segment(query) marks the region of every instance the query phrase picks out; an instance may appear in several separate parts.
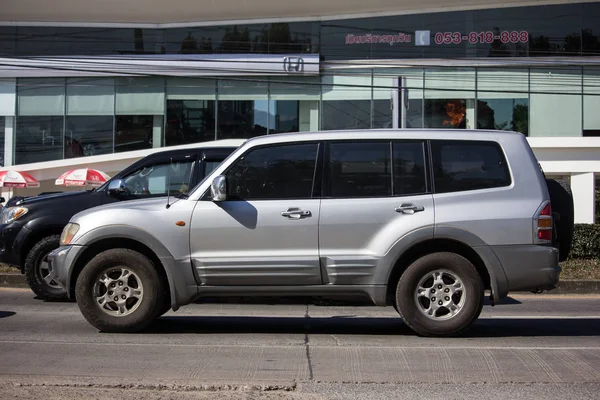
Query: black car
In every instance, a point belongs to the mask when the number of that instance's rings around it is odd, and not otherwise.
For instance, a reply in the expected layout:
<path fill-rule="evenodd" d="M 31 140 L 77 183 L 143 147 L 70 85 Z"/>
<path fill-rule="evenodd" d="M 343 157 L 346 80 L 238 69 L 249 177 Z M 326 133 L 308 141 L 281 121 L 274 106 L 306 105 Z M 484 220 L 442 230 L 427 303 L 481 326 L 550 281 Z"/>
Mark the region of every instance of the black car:
<path fill-rule="evenodd" d="M 2 211 L 0 221 L 0 262 L 16 266 L 25 274 L 29 285 L 36 295 L 42 299 L 64 299 L 67 293 L 49 277 L 46 255 L 58 247 L 61 232 L 72 216 L 79 212 L 93 207 L 112 202 L 170 195 L 175 196 L 191 189 L 238 147 L 230 144 L 212 147 L 201 147 L 161 151 L 147 156 L 125 169 L 97 189 L 82 191 L 47 194 L 11 200 Z M 108 191 L 109 183 L 116 179 L 124 180 L 126 188 L 125 193 L 113 193 Z"/>

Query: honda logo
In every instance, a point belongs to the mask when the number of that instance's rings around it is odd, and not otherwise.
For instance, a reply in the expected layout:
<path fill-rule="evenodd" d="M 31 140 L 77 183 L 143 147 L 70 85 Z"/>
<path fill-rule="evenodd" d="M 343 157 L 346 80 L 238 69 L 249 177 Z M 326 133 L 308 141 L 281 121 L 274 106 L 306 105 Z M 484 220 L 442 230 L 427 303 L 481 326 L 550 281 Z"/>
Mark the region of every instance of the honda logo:
<path fill-rule="evenodd" d="M 304 69 L 304 62 L 303 58 L 297 57 L 285 57 L 283 60 L 283 67 L 284 71 L 289 72 L 302 72 Z"/>

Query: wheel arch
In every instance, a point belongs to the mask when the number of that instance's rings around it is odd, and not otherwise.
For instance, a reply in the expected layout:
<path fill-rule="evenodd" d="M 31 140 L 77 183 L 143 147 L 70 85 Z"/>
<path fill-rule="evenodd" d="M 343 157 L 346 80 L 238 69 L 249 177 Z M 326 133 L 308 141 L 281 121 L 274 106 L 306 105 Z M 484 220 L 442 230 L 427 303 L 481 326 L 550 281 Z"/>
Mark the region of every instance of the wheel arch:
<path fill-rule="evenodd" d="M 69 284 L 69 298 L 75 298 L 75 286 L 78 278 L 86 264 L 97 255 L 106 250 L 117 248 L 124 248 L 136 251 L 145 256 L 153 263 L 161 278 L 166 280 L 169 289 L 165 294 L 167 297 L 166 301 L 172 304 L 173 293 L 173 289 L 171 284 L 171 280 L 163 263 L 159 257 L 149 246 L 134 239 L 126 237 L 106 237 L 98 239 L 86 246 L 85 250 L 81 253 L 75 261 L 70 275 Z"/>
<path fill-rule="evenodd" d="M 459 240 L 447 238 L 432 238 L 415 244 L 402 253 L 396 260 L 387 281 L 386 296 L 386 300 L 387 304 L 393 304 L 395 297 L 395 292 L 397 284 L 401 276 L 412 263 L 418 259 L 428 254 L 440 252 L 451 252 L 463 256 L 473 264 L 481 277 L 483 281 L 485 289 L 491 289 L 496 296 L 496 276 L 485 263 L 480 254 L 471 246 Z"/>

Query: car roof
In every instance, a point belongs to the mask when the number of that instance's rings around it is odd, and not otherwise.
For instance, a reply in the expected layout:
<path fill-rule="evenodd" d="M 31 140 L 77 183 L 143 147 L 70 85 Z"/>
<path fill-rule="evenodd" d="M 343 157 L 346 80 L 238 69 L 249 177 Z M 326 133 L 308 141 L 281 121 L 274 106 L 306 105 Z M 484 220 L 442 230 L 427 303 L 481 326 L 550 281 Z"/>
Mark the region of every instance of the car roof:
<path fill-rule="evenodd" d="M 362 130 L 340 130 L 294 133 L 272 134 L 251 138 L 247 142 L 253 145 L 275 143 L 320 140 L 356 140 L 373 139 L 377 140 L 384 139 L 434 139 L 457 140 L 497 140 L 503 137 L 509 137 L 524 136 L 520 133 L 511 131 L 464 129 L 366 129 Z"/>

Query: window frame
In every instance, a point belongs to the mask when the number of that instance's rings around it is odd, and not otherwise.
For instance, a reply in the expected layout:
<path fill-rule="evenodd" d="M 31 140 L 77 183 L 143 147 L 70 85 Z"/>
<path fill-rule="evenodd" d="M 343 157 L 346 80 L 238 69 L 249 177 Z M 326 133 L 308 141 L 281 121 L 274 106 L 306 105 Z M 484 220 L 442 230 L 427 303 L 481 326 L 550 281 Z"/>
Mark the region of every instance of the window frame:
<path fill-rule="evenodd" d="M 339 139 L 325 141 L 323 164 L 322 190 L 321 195 L 321 199 L 357 199 L 380 198 L 404 198 L 432 194 L 430 154 L 429 144 L 427 139 L 375 139 L 368 138 L 366 139 Z M 344 143 L 362 143 L 387 143 L 390 157 L 390 175 L 391 195 L 375 196 L 331 196 L 331 178 L 330 169 L 325 167 L 330 165 L 331 144 Z M 410 194 L 395 194 L 394 179 L 394 153 L 393 149 L 395 143 L 422 143 L 425 180 L 425 192 Z"/>
<path fill-rule="evenodd" d="M 251 147 L 238 156 L 231 163 L 220 175 L 227 177 L 228 173 L 235 167 L 239 160 L 246 156 L 251 152 L 262 149 L 274 147 L 282 147 L 303 145 L 310 144 L 316 144 L 317 148 L 317 151 L 315 163 L 315 169 L 313 173 L 313 178 L 311 196 L 304 198 L 293 197 L 291 198 L 260 198 L 246 199 L 234 197 L 228 197 L 227 201 L 244 201 L 246 202 L 265 201 L 300 200 L 319 199 L 322 185 L 321 179 L 323 166 L 323 155 L 324 141 L 320 140 L 308 140 L 306 141 L 275 143 L 271 143 L 263 145 L 259 145 Z M 211 191 L 210 186 L 200 198 L 199 201 L 212 201 Z M 227 180 L 228 189 L 229 187 L 229 181 Z"/>
<path fill-rule="evenodd" d="M 451 194 L 470 193 L 474 191 L 488 191 L 508 188 L 514 184 L 514 178 L 509 163 L 508 158 L 501 144 L 495 140 L 471 139 L 428 139 L 429 145 L 430 163 L 429 167 L 431 172 L 431 180 L 433 188 L 433 194 Z M 464 190 L 440 191 L 436 190 L 436 183 L 434 159 L 434 151 L 433 147 L 435 143 L 446 143 L 461 144 L 465 143 L 470 144 L 484 144 L 490 146 L 495 147 L 502 159 L 508 180 L 508 183 L 503 185 L 483 188 L 468 189 Z"/>

